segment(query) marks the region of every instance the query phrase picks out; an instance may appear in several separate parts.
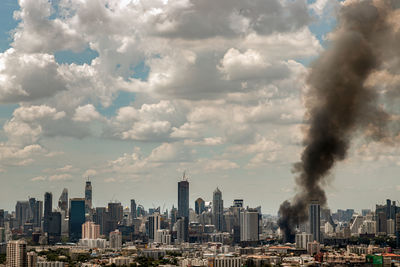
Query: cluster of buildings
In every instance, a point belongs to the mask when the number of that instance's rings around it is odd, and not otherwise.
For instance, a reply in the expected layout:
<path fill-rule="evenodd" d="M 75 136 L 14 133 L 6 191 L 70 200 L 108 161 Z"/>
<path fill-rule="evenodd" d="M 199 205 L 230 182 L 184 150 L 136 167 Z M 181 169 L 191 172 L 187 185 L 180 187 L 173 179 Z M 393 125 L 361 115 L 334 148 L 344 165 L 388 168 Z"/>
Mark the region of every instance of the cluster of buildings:
<path fill-rule="evenodd" d="M 43 201 L 31 198 L 26 201 L 17 201 L 14 212 L 0 211 L 0 254 L 7 254 L 6 267 L 64 267 L 69 262 L 60 256 L 60 261 L 50 260 L 43 255 L 43 251 L 55 249 L 67 250 L 72 255 L 78 253 L 86 255 L 88 260 L 81 266 L 114 265 L 120 266 L 134 264 L 142 257 L 161 259 L 173 266 L 231 266 L 302 265 L 321 263 L 334 264 L 366 264 L 370 262 L 378 262 L 396 264 L 400 259 L 399 241 L 400 225 L 400 209 L 394 202 L 387 200 L 385 205 L 376 205 L 375 211 L 362 210 L 360 214 L 351 209 L 339 210 L 334 213 L 315 202 L 309 203 L 308 221 L 297 225 L 295 239 L 285 243 L 277 222 L 278 216 L 262 215 L 260 207 L 253 208 L 245 207 L 243 199 L 235 199 L 231 205 L 224 205 L 221 189 L 215 188 L 211 202 L 198 197 L 194 202 L 194 210 L 189 207 L 189 182 L 184 175 L 177 188 L 178 205 L 168 210 L 158 207 L 154 207 L 147 210 L 134 199 L 130 200 L 130 207 L 124 207 L 120 202 L 111 202 L 103 207 L 92 207 L 92 185 L 89 180 L 85 182 L 84 198 L 68 198 L 68 190 L 64 189 L 59 198 L 57 207 L 53 207 L 53 195 L 49 192 L 45 192 Z M 380 244 L 374 242 L 380 238 L 385 241 Z"/>

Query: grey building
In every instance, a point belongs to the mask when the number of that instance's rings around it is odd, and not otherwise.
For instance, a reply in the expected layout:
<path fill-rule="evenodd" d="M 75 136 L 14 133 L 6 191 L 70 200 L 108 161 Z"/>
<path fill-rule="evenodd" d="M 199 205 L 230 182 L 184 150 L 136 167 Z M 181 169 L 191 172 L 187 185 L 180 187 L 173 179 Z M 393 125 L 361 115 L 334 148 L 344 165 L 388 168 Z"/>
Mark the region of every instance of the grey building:
<path fill-rule="evenodd" d="M 312 201 L 309 205 L 309 233 L 312 234 L 313 241 L 316 240 L 314 241 L 320 242 L 321 237 L 320 228 L 320 206 L 318 202 L 314 201 Z"/>
<path fill-rule="evenodd" d="M 223 204 L 222 195 L 221 191 L 218 188 L 214 191 L 213 196 L 213 204 L 212 202 L 213 210 L 213 222 L 215 226 L 217 231 L 223 231 Z"/>

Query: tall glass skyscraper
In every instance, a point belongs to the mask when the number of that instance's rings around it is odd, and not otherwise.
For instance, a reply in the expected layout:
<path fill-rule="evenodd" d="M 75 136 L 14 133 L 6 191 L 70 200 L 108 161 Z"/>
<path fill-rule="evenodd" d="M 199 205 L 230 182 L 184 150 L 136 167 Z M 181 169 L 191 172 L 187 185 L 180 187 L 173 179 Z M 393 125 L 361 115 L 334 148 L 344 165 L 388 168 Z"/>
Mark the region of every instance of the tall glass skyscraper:
<path fill-rule="evenodd" d="M 48 232 L 49 230 L 49 218 L 50 214 L 52 211 L 52 193 L 48 192 L 46 192 L 44 196 L 44 207 L 43 226 L 43 230 L 44 232 Z"/>
<path fill-rule="evenodd" d="M 182 218 L 183 225 L 182 238 L 181 236 L 182 241 L 183 241 L 187 242 L 189 238 L 189 189 L 189 183 L 186 178 L 184 173 L 183 177 L 183 181 L 178 182 L 178 217 Z"/>
<path fill-rule="evenodd" d="M 222 193 L 218 188 L 214 191 L 213 196 L 213 203 L 212 201 L 213 209 L 213 216 L 214 224 L 217 230 L 221 232 L 222 232 L 223 228 L 223 206 Z"/>
<path fill-rule="evenodd" d="M 310 235 L 311 233 L 314 241 L 320 242 L 321 233 L 320 232 L 320 206 L 318 202 L 314 201 L 310 203 L 309 208 L 309 217 Z"/>
<path fill-rule="evenodd" d="M 78 241 L 81 237 L 82 233 L 82 226 L 85 222 L 85 199 L 83 198 L 74 198 L 70 200 L 69 221 L 69 235 L 70 241 L 74 242 Z"/>
<path fill-rule="evenodd" d="M 189 217 L 189 183 L 187 180 L 183 180 L 179 182 L 178 183 L 178 217 Z"/>

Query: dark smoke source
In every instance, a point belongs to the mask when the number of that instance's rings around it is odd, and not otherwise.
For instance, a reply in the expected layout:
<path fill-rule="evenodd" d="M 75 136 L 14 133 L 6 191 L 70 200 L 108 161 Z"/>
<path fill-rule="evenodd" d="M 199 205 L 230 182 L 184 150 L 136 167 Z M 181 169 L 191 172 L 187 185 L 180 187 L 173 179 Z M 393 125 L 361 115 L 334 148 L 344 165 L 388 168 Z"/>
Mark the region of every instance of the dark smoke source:
<path fill-rule="evenodd" d="M 380 67 L 387 48 L 382 43 L 391 32 L 392 27 L 387 21 L 388 14 L 394 10 L 391 0 L 367 1 L 354 1 L 350 4 L 343 6 L 340 12 L 338 28 L 334 33 L 331 47 L 321 55 L 312 67 L 308 79 L 309 91 L 306 96 L 307 117 L 310 126 L 304 142 L 304 148 L 300 162 L 295 165 L 296 181 L 298 192 L 291 202 L 287 201 L 281 204 L 279 212 L 280 218 L 278 223 L 285 237 L 286 242 L 293 242 L 296 226 L 306 221 L 308 217 L 307 208 L 310 201 L 318 201 L 321 206 L 326 205 L 327 201 L 325 192 L 322 186 L 325 179 L 336 162 L 345 159 L 350 143 L 352 135 L 357 131 L 372 124 L 379 127 L 384 127 L 387 115 L 378 108 L 376 91 L 364 85 L 371 72 Z"/>

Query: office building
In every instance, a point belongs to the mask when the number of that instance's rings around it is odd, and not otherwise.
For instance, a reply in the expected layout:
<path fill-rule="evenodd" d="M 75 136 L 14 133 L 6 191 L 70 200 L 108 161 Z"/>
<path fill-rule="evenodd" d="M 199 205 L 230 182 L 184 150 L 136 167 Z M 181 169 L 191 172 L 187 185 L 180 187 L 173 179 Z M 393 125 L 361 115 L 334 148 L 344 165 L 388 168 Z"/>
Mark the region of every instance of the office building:
<path fill-rule="evenodd" d="M 321 235 L 320 228 L 320 206 L 318 202 L 314 201 L 309 204 L 309 232 L 312 236 L 314 241 L 320 242 Z"/>
<path fill-rule="evenodd" d="M 69 237 L 71 242 L 77 242 L 80 238 L 81 240 L 82 230 L 82 226 L 85 222 L 85 199 L 83 198 L 74 198 L 70 200 L 69 221 Z"/>
<path fill-rule="evenodd" d="M 27 244 L 25 240 L 12 240 L 14 241 L 9 241 L 7 244 L 7 252 L 6 259 L 7 261 L 6 266 L 9 267 L 28 267 L 27 252 Z"/>
<path fill-rule="evenodd" d="M 155 213 L 148 217 L 148 222 L 149 238 L 152 242 L 153 241 L 155 240 L 155 236 L 158 230 L 161 229 L 161 217 L 159 213 Z"/>
<path fill-rule="evenodd" d="M 241 267 L 242 265 L 242 261 L 241 257 L 235 257 L 230 255 L 228 256 L 217 256 L 217 257 L 213 259 L 209 259 L 209 265 L 207 266 L 222 267 Z"/>
<path fill-rule="evenodd" d="M 202 198 L 198 198 L 195 202 L 195 213 L 199 215 L 200 214 L 204 211 L 205 211 L 205 202 Z"/>
<path fill-rule="evenodd" d="M 0 209 L 0 227 L 4 227 L 5 218 L 5 214 L 3 209 Z"/>
<path fill-rule="evenodd" d="M 88 221 L 82 225 L 82 239 L 96 239 L 100 238 L 100 225 L 95 224 L 94 222 Z"/>
<path fill-rule="evenodd" d="M 85 212 L 86 214 L 90 214 L 91 213 L 92 205 L 92 188 L 91 181 L 87 180 L 89 181 L 86 181 L 85 190 Z"/>
<path fill-rule="evenodd" d="M 158 243 L 166 245 L 170 245 L 171 243 L 171 236 L 169 230 L 165 229 L 158 229 L 155 236 L 155 242 Z"/>
<path fill-rule="evenodd" d="M 178 183 L 178 217 L 189 217 L 189 183 L 187 180 L 183 180 L 179 182 Z M 186 179 L 186 177 L 183 178 Z"/>
<path fill-rule="evenodd" d="M 118 228 L 118 224 L 123 218 L 123 206 L 119 203 L 108 203 L 108 210 L 106 214 L 105 223 L 104 227 L 103 228 L 104 234 L 107 235 L 112 231 L 113 231 Z"/>
<path fill-rule="evenodd" d="M 48 192 L 46 192 L 44 196 L 44 208 L 43 225 L 43 230 L 44 232 L 48 232 L 49 230 L 49 216 L 52 211 L 52 193 Z"/>
<path fill-rule="evenodd" d="M 387 232 L 387 217 L 385 212 L 378 212 L 376 215 L 376 225 L 377 229 L 376 230 L 377 234 L 386 234 Z"/>
<path fill-rule="evenodd" d="M 213 204 L 212 202 L 213 208 L 213 222 L 217 230 L 217 231 L 222 232 L 223 230 L 223 204 L 222 195 L 221 191 L 217 188 L 213 193 Z"/>
<path fill-rule="evenodd" d="M 16 216 L 16 222 L 18 227 L 20 228 L 29 220 L 30 214 L 30 206 L 28 201 L 18 201 L 16 205 L 16 210 L 15 208 Z"/>
<path fill-rule="evenodd" d="M 259 241 L 259 213 L 257 209 L 246 209 L 241 213 L 240 218 L 240 241 L 245 242 L 252 242 Z"/>
<path fill-rule="evenodd" d="M 313 242 L 313 236 L 310 234 L 303 232 L 304 233 L 296 234 L 295 238 L 296 248 L 307 249 L 307 245 L 309 242 Z"/>
<path fill-rule="evenodd" d="M 62 216 L 60 212 L 50 212 L 48 215 L 48 232 L 47 230 L 48 236 L 48 240 L 49 244 L 53 244 L 57 243 L 61 241 L 61 232 Z"/>
<path fill-rule="evenodd" d="M 66 216 L 68 213 L 68 189 L 64 188 L 60 196 L 58 203 L 58 207 Z"/>
<path fill-rule="evenodd" d="M 110 232 L 109 239 L 110 248 L 114 249 L 118 249 L 118 250 L 122 248 L 122 234 L 119 230 L 115 230 L 115 231 Z"/>
<path fill-rule="evenodd" d="M 131 219 L 133 219 L 137 218 L 136 203 L 134 199 L 131 199 Z"/>
<path fill-rule="evenodd" d="M 105 227 L 108 216 L 107 209 L 104 207 L 96 207 L 95 212 L 93 217 L 93 221 L 98 225 L 100 226 L 100 235 L 104 235 L 105 233 Z"/>

